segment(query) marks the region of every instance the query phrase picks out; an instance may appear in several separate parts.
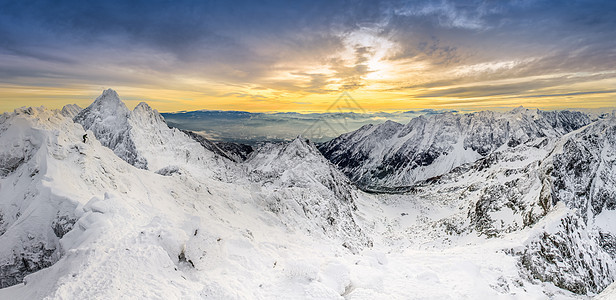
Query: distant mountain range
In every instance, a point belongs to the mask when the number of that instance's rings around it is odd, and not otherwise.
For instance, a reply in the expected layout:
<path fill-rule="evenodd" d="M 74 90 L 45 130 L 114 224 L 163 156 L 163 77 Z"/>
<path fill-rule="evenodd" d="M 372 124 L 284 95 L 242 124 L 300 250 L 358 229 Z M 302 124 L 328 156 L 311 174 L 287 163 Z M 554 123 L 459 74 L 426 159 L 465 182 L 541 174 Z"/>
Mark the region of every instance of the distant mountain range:
<path fill-rule="evenodd" d="M 357 130 L 343 135 L 323 144 L 319 148 L 327 158 L 336 164 L 355 182 L 366 189 L 393 188 L 409 186 L 419 181 L 444 174 L 463 164 L 473 162 L 498 150 L 517 147 L 522 144 L 536 143 L 539 138 L 545 141 L 556 139 L 591 122 L 588 116 L 580 112 L 560 111 L 549 112 L 520 108 L 502 113 L 487 111 L 465 114 L 447 113 L 416 117 L 405 125 L 391 121 L 378 125 L 366 125 Z"/>
<path fill-rule="evenodd" d="M 311 113 L 277 112 L 273 113 L 255 113 L 240 111 L 222 111 L 210 110 L 188 111 L 162 114 L 169 125 L 180 129 L 198 132 L 214 141 L 234 142 L 255 145 L 261 142 L 281 141 L 289 141 L 300 135 L 310 139 L 315 143 L 327 141 L 349 131 L 357 129 L 366 124 L 376 124 L 391 120 L 403 121 L 419 115 L 426 115 L 443 113 L 448 111 L 427 110 L 410 111 L 391 113 L 384 112 L 374 113 L 351 112 Z"/>

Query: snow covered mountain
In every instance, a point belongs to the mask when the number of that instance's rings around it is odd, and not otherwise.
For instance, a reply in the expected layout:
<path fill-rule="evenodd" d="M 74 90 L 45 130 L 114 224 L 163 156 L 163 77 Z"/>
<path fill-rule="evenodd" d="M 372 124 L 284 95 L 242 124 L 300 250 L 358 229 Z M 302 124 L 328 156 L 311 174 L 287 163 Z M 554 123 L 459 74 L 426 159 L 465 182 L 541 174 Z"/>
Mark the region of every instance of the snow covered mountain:
<path fill-rule="evenodd" d="M 439 127 L 418 140 L 444 151 L 425 167 L 437 166 L 439 159 L 456 155 L 467 139 L 469 156 L 458 158 L 436 176 L 418 176 L 398 193 L 366 193 L 359 189 L 309 141 L 300 137 L 288 143 L 269 143 L 250 151 L 234 144 L 222 146 L 167 126 L 163 117 L 143 102 L 130 111 L 113 90 L 107 90 L 84 110 L 71 106 L 61 111 L 26 107 L 0 117 L 0 299 L 135 298 L 160 299 L 455 299 L 587 299 L 603 290 L 602 297 L 613 295 L 616 266 L 616 199 L 616 118 L 614 114 L 592 122 L 582 114 L 519 110 L 502 114 L 484 112 L 466 116 L 447 115 L 437 118 Z M 406 126 L 389 123 L 367 130 L 375 134 L 398 136 Z M 477 134 L 466 127 L 483 128 L 487 124 L 525 130 Z M 450 144 L 453 130 L 467 134 L 460 144 Z M 389 153 L 383 142 L 376 153 Z M 459 125 L 440 126 L 447 120 Z"/>
<path fill-rule="evenodd" d="M 130 132 L 132 127 L 129 123 L 129 119 L 131 112 L 121 100 L 115 91 L 108 89 L 103 92 L 92 104 L 83 110 L 74 117 L 74 121 L 82 125 L 85 130 L 90 130 L 103 145 L 113 150 L 116 155 L 131 164 L 139 168 L 147 169 L 147 161 L 136 151 L 136 147 Z"/>
<path fill-rule="evenodd" d="M 184 163 L 186 168 L 197 169 L 201 172 L 210 172 L 212 176 L 223 177 L 227 174 L 222 170 L 232 166 L 220 154 L 212 151 L 214 149 L 206 149 L 198 142 L 180 130 L 173 128 L 169 128 L 161 115 L 144 102 L 139 103 L 131 112 L 126 106 L 115 91 L 107 89 L 93 103 L 74 117 L 74 121 L 82 125 L 85 130 L 84 135 L 89 132 L 105 146 L 113 150 L 116 155 L 132 165 L 138 168 L 164 172 L 169 168 L 177 168 L 179 164 Z"/>
<path fill-rule="evenodd" d="M 305 168 L 335 173 L 318 173 L 331 179 L 324 181 L 304 181 L 299 185 L 286 185 L 303 180 L 272 165 L 268 174 L 272 178 L 281 178 L 280 184 L 264 187 L 254 170 L 241 166 L 206 149 L 184 133 L 167 127 L 160 116 L 143 103 L 127 114 L 124 104 L 118 101 L 115 92 L 108 90 L 74 119 L 87 125 L 89 138 L 83 143 L 84 127 L 57 111 L 35 108 L 25 109 L 2 115 L 0 122 L 0 161 L 3 167 L 0 182 L 0 273 L 2 287 L 13 286 L 0 292 L 0 298 L 22 299 L 41 298 L 135 297 L 158 298 L 261 298 L 267 295 L 312 295 L 317 298 L 337 298 L 344 290 L 349 276 L 338 278 L 336 266 L 343 264 L 335 256 L 369 247 L 369 241 L 354 222 L 353 198 L 339 191 L 351 189 L 348 181 L 334 182 L 332 178 L 345 177 L 323 158 L 304 163 Z M 321 267 L 297 259 L 316 242 L 326 255 L 311 256 Z M 147 162 L 148 170 L 133 167 L 135 156 Z M 270 155 L 265 149 L 252 159 Z M 312 145 L 312 153 L 321 156 Z M 320 192 L 308 195 L 312 189 Z"/>
<path fill-rule="evenodd" d="M 465 163 L 473 162 L 503 147 L 513 148 L 521 144 L 529 143 L 541 138 L 557 138 L 567 133 L 590 123 L 590 118 L 582 113 L 565 111 L 550 112 L 524 109 L 520 107 L 510 112 L 502 113 L 487 111 L 468 114 L 445 113 L 413 118 L 408 124 L 404 125 L 389 120 L 381 125 L 367 125 L 355 131 L 343 135 L 319 146 L 320 151 L 331 161 L 340 167 L 350 179 L 366 190 L 389 190 L 412 185 L 418 181 L 441 175 Z"/>
<path fill-rule="evenodd" d="M 501 249 L 517 259 L 520 270 L 529 280 L 539 282 L 550 282 L 559 287 L 582 295 L 600 292 L 616 279 L 616 240 L 614 234 L 616 187 L 615 175 L 616 169 L 616 114 L 564 135 L 559 139 L 543 138 L 513 147 L 503 147 L 474 162 L 461 165 L 449 172 L 415 184 L 405 193 L 385 196 L 386 202 L 401 203 L 416 203 L 414 209 L 425 212 L 405 219 L 416 218 L 415 222 L 403 233 L 389 233 L 392 239 L 412 239 L 423 244 L 438 247 L 460 243 L 476 242 L 476 236 L 502 241 L 515 241 L 509 249 Z M 446 239 L 438 239 L 440 232 L 445 232 L 450 236 Z"/>
<path fill-rule="evenodd" d="M 263 186 L 258 195 L 265 202 L 268 209 L 279 214 L 286 219 L 285 223 L 291 223 L 295 219 L 311 219 L 322 227 L 326 234 L 331 237 L 339 237 L 344 240 L 343 245 L 355 253 L 373 243 L 365 235 L 355 220 L 353 212 L 357 210 L 356 198 L 358 193 L 349 180 L 320 154 L 316 147 L 309 141 L 301 137 L 298 137 L 288 144 L 268 144 L 260 148 L 247 160 L 248 174 L 251 181 L 256 182 Z"/>

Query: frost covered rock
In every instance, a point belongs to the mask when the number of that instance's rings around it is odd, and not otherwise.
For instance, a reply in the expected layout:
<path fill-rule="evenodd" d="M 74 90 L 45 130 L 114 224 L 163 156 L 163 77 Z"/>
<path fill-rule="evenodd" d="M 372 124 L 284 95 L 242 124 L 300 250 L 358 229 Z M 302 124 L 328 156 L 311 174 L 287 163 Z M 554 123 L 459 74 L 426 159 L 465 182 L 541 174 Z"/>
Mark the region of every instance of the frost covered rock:
<path fill-rule="evenodd" d="M 246 160 L 254 150 L 252 146 L 244 144 L 228 142 L 215 142 L 216 146 L 222 150 L 232 159 L 237 162 L 242 162 Z"/>
<path fill-rule="evenodd" d="M 265 191 L 259 194 L 267 204 L 268 209 L 284 218 L 291 224 L 301 220 L 309 220 L 312 228 L 322 231 L 329 236 L 342 238 L 344 246 L 355 252 L 371 244 L 371 241 L 367 238 L 355 221 L 354 211 L 358 209 L 354 199 L 356 191 L 350 181 L 322 156 L 313 144 L 302 137 L 298 137 L 291 142 L 283 144 L 267 144 L 256 150 L 246 162 L 250 166 L 249 175 L 252 181 L 264 184 Z"/>
<path fill-rule="evenodd" d="M 517 182 L 505 180 L 510 176 L 497 175 L 505 184 L 501 189 L 499 184 L 492 184 L 480 197 L 475 212 L 471 214 L 471 220 L 490 211 L 511 209 L 514 216 L 519 212 L 523 217 L 525 226 L 548 222 L 544 229 L 538 228 L 539 232 L 527 241 L 524 251 L 518 253 L 522 270 L 535 279 L 552 282 L 557 286 L 579 294 L 598 293 L 616 279 L 616 251 L 616 227 L 612 225 L 616 200 L 616 118 L 605 118 L 563 136 L 553 147 L 546 157 L 518 172 L 524 176 Z M 482 226 L 476 229 L 494 228 L 495 220 L 487 218 L 480 218 Z M 564 216 L 557 216 L 559 204 L 569 210 Z"/>
<path fill-rule="evenodd" d="M 440 207 L 449 212 L 430 222 L 453 236 L 475 234 L 489 238 L 502 237 L 532 226 L 551 210 L 551 198 L 546 200 L 546 193 L 551 193 L 549 184 L 546 187 L 546 177 L 542 171 L 543 161 L 552 148 L 540 149 L 525 144 L 514 149 L 508 148 L 497 151 L 472 163 L 468 163 L 457 167 L 448 173 L 421 181 L 406 190 L 406 194 L 413 199 L 434 207 Z"/>
<path fill-rule="evenodd" d="M 130 110 L 126 106 L 120 99 L 117 93 L 111 89 L 107 89 L 90 105 L 74 117 L 74 121 L 82 125 L 84 129 L 92 131 L 101 144 L 111 149 L 121 158 L 130 164 L 143 169 L 147 169 L 147 161 L 138 153 L 131 135 L 131 127 L 128 120 L 131 114 Z"/>
<path fill-rule="evenodd" d="M 551 173 L 553 188 L 554 201 L 562 201 L 572 208 L 577 209 L 585 220 L 601 213 L 604 209 L 611 210 L 616 210 L 616 118 L 612 117 L 607 119 L 597 121 L 564 141 L 562 146 L 553 154 Z"/>
<path fill-rule="evenodd" d="M 616 266 L 613 258 L 603 250 L 597 237 L 590 234 L 581 218 L 575 215 L 569 215 L 562 218 L 555 228 L 543 231 L 529 241 L 525 249 L 520 254 L 520 262 L 522 269 L 527 271 L 532 278 L 545 282 L 551 282 L 560 287 L 578 294 L 598 293 L 612 283 L 616 277 Z"/>
<path fill-rule="evenodd" d="M 427 231 L 438 237 L 438 229 L 448 235 L 444 242 L 475 235 L 491 238 L 505 238 L 510 234 L 534 233 L 513 254 L 518 258 L 521 271 L 534 280 L 551 282 L 564 289 L 580 294 L 598 293 L 615 279 L 614 261 L 616 257 L 616 211 L 614 207 L 616 182 L 616 142 L 615 119 L 605 118 L 556 138 L 542 138 L 512 147 L 506 146 L 496 150 L 472 163 L 463 164 L 444 174 L 421 181 L 405 190 L 407 201 L 418 201 L 435 210 L 434 217 L 425 219 L 426 226 L 420 226 L 412 232 Z"/>
<path fill-rule="evenodd" d="M 213 149 L 205 146 L 184 132 L 175 128 L 170 128 L 165 121 L 163 116 L 144 102 L 140 102 L 129 115 L 128 122 L 130 129 L 130 136 L 136 148 L 137 153 L 148 162 L 148 170 L 158 170 L 173 166 L 179 166 L 193 172 L 207 173 L 221 180 L 228 181 L 236 175 L 236 167 L 231 159 L 217 148 Z"/>
<path fill-rule="evenodd" d="M 551 191 L 549 205 L 562 203 L 572 210 L 572 215 L 564 217 L 555 232 L 548 230 L 530 242 L 521 259 L 522 266 L 535 278 L 545 281 L 551 281 L 556 285 L 580 294 L 598 293 L 610 284 L 616 279 L 616 252 L 615 228 L 611 223 L 616 200 L 616 118 L 605 118 L 565 137 L 555 151 L 545 162 L 545 171 Z"/>

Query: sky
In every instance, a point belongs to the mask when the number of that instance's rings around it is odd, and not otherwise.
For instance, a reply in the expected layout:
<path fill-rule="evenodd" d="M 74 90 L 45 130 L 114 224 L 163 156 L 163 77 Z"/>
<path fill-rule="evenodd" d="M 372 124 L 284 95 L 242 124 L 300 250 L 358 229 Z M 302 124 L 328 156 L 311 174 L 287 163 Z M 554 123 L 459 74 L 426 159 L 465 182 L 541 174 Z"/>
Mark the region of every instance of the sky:
<path fill-rule="evenodd" d="M 0 111 L 8 111 L 21 106 L 44 106 L 56 109 L 70 102 L 86 107 L 106 88 L 114 88 L 130 106 L 144 100 L 161 112 L 200 110 L 237 110 L 253 112 L 322 112 L 341 111 L 386 112 L 428 109 L 469 111 L 522 106 L 545 109 L 614 107 L 616 102 L 616 1 L 318 1 L 14 1 L 0 0 Z M 332 105 L 344 93 L 354 100 L 351 107 Z"/>

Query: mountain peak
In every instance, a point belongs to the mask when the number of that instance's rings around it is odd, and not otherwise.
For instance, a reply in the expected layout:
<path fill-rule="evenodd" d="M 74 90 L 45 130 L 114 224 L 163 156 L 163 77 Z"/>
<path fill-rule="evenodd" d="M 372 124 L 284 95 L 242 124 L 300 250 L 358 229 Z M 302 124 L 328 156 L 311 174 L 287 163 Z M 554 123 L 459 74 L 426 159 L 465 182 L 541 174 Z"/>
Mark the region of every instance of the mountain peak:
<path fill-rule="evenodd" d="M 521 105 L 517 107 L 512 110 L 511 113 L 516 113 L 525 112 L 527 109 Z"/>
<path fill-rule="evenodd" d="M 134 110 L 141 111 L 143 111 L 150 112 L 154 110 L 145 102 L 140 102 L 135 108 Z"/>
<path fill-rule="evenodd" d="M 102 92 L 102 93 L 95 101 L 95 102 L 100 101 L 112 101 L 121 102 L 119 96 L 115 90 L 111 89 L 107 89 Z"/>
<path fill-rule="evenodd" d="M 141 168 L 147 168 L 147 162 L 136 152 L 134 143 L 131 136 L 131 126 L 129 123 L 130 111 L 127 107 L 120 99 L 117 93 L 111 89 L 107 89 L 91 104 L 85 109 L 78 113 L 73 120 L 77 123 L 81 124 L 85 130 L 91 130 L 99 141 L 103 145 L 113 150 L 118 156 L 134 166 Z"/>
<path fill-rule="evenodd" d="M 103 93 L 95 99 L 95 101 L 91 104 L 78 115 L 87 114 L 93 111 L 97 111 L 101 113 L 106 116 L 119 116 L 121 115 L 128 116 L 129 110 L 124 103 L 119 97 L 116 91 L 112 89 L 108 89 L 103 91 Z"/>
<path fill-rule="evenodd" d="M 299 134 L 296 138 L 286 145 L 286 149 L 292 148 L 298 150 L 296 149 L 300 149 L 305 152 L 310 152 L 316 149 L 314 145 L 310 142 L 310 140 L 306 138 Z"/>
<path fill-rule="evenodd" d="M 61 110 L 61 114 L 72 119 L 73 118 L 80 112 L 84 109 L 82 108 L 76 104 L 66 104 Z"/>
<path fill-rule="evenodd" d="M 141 125 L 138 126 L 143 126 L 147 124 L 157 124 L 162 126 L 167 127 L 167 125 L 162 116 L 158 111 L 153 109 L 145 102 L 140 102 L 133 110 L 130 114 L 131 119 Z"/>
<path fill-rule="evenodd" d="M 402 124 L 399 123 L 391 120 L 387 120 L 382 124 L 386 124 L 386 126 L 390 127 L 395 126 L 393 127 L 398 127 L 402 125 Z"/>
<path fill-rule="evenodd" d="M 292 140 L 292 143 L 297 143 L 304 144 L 308 145 L 310 143 L 309 139 L 300 134 L 301 135 L 296 136 L 296 138 Z"/>
<path fill-rule="evenodd" d="M 128 117 L 130 111 L 126 106 L 120 99 L 118 93 L 111 89 L 106 89 L 108 90 L 104 90 L 102 94 L 96 98 L 94 102 L 89 105 L 86 109 L 84 109 L 75 116 L 75 120 L 79 123 L 83 122 L 77 121 L 95 117 L 97 116 L 102 117 L 124 118 Z"/>
<path fill-rule="evenodd" d="M 411 119 L 407 125 L 398 125 L 394 122 L 389 122 L 379 125 L 373 130 L 359 130 L 343 135 L 319 146 L 319 150 L 333 163 L 339 166 L 351 179 L 361 186 L 372 189 L 393 188 L 408 186 L 428 178 L 441 175 L 460 165 L 472 162 L 495 151 L 504 145 L 511 148 L 545 137 L 556 138 L 590 123 L 590 119 L 586 115 L 566 111 L 546 112 L 519 107 L 506 113 L 483 111 L 466 114 L 440 114 L 424 115 Z"/>

